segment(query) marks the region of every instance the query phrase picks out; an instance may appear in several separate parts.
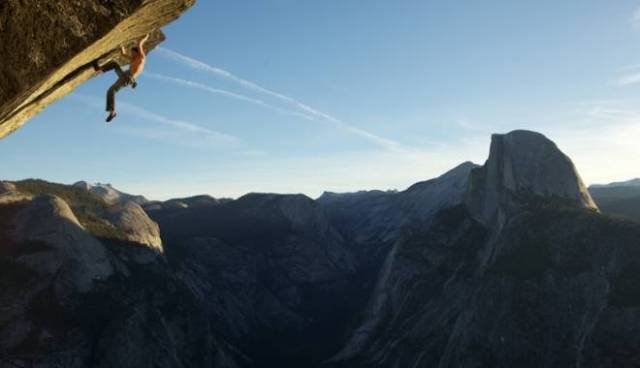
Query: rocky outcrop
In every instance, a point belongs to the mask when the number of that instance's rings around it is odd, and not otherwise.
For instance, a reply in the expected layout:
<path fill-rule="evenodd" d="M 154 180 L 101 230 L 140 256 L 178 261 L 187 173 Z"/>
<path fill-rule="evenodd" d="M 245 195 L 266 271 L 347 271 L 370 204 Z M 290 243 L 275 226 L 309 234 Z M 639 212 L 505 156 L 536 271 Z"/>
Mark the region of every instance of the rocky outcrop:
<path fill-rule="evenodd" d="M 175 277 L 164 260 L 155 256 L 155 250 L 115 240 L 94 238 L 85 229 L 66 202 L 56 196 L 41 196 L 30 202 L 0 205 L 0 287 L 3 291 L 0 297 L 0 367 L 140 367 L 153 368 L 198 367 L 231 368 L 245 366 L 247 360 L 238 350 L 218 336 L 202 307 L 186 285 Z"/>
<path fill-rule="evenodd" d="M 64 278 L 66 283 L 81 291 L 89 291 L 95 280 L 103 280 L 112 274 L 111 265 L 107 259 L 106 252 L 102 244 L 86 232 L 66 202 L 56 196 L 44 196 L 36 198 L 15 216 L 14 223 L 15 229 L 13 236 L 16 243 L 36 248 L 40 251 L 33 251 L 18 258 L 19 263 L 23 264 L 29 269 L 44 277 L 53 277 Z M 64 267 L 72 263 L 75 267 Z"/>
<path fill-rule="evenodd" d="M 17 189 L 14 184 L 8 182 L 0 181 L 0 204 L 5 204 L 23 201 L 27 200 L 32 198 L 17 191 Z"/>
<path fill-rule="evenodd" d="M 473 171 L 469 183 L 466 205 L 477 220 L 488 225 L 504 222 L 509 212 L 517 208 L 522 202 L 539 197 L 561 201 L 583 208 L 598 210 L 571 160 L 551 141 L 539 133 L 520 130 L 503 135 L 493 135 L 488 159 L 484 166 Z"/>
<path fill-rule="evenodd" d="M 437 213 L 443 209 L 453 207 L 463 202 L 466 193 L 468 189 L 469 179 L 470 173 L 479 166 L 471 162 L 466 162 L 461 164 L 439 177 L 431 180 L 419 183 L 413 185 L 401 194 L 401 200 L 404 206 L 414 219 L 419 219 L 424 225 Z"/>
<path fill-rule="evenodd" d="M 25 180 L 9 184 L 16 190 L 0 195 L 0 204 L 29 200 L 34 197 L 45 195 L 55 195 L 69 206 L 83 228 L 94 237 L 102 239 L 116 239 L 148 247 L 159 253 L 163 252 L 159 226 L 151 220 L 143 209 L 136 202 L 111 203 L 104 200 L 102 196 L 77 185 L 70 186 L 38 180 Z"/>
<path fill-rule="evenodd" d="M 110 214 L 109 219 L 112 224 L 118 229 L 124 232 L 126 240 L 134 243 L 146 245 L 161 253 L 163 252 L 162 241 L 160 235 L 160 230 L 158 225 L 149 218 L 144 210 L 136 203 L 132 202 L 128 202 L 118 208 Z"/>
<path fill-rule="evenodd" d="M 3 59 L 0 69 L 0 138 L 10 134 L 47 106 L 71 92 L 80 85 L 96 75 L 92 63 L 96 61 L 105 62 L 110 59 L 117 58 L 120 45 L 127 45 L 149 33 L 153 35 L 148 47 L 153 47 L 163 40 L 164 36 L 158 29 L 172 21 L 194 4 L 195 0 L 92 0 L 76 2 L 27 2 L 15 0 L 7 0 L 0 3 L 0 53 Z"/>
<path fill-rule="evenodd" d="M 389 249 L 406 227 L 426 227 L 440 210 L 462 203 L 466 195 L 470 171 L 479 166 L 467 161 L 437 178 L 415 184 L 403 192 L 387 191 L 375 191 L 339 194 L 335 193 L 324 193 L 317 201 L 328 214 L 334 227 L 342 233 L 359 258 L 361 263 L 371 264 L 377 269 L 388 253 Z"/>

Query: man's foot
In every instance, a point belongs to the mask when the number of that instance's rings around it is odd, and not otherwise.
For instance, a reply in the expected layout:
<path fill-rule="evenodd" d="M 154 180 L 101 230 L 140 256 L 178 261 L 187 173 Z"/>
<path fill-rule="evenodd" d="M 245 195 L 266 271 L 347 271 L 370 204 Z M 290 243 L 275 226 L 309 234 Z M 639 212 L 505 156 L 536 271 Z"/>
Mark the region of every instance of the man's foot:
<path fill-rule="evenodd" d="M 131 86 L 133 88 L 131 89 L 136 89 L 137 85 L 138 85 L 137 82 L 133 82 Z"/>
<path fill-rule="evenodd" d="M 99 62 L 98 60 L 94 60 L 92 63 L 92 65 L 95 71 L 102 71 L 102 69 L 100 65 L 99 66 Z"/>
<path fill-rule="evenodd" d="M 114 111 L 112 112 L 110 112 L 110 113 L 106 120 L 107 123 L 111 122 L 117 115 L 118 114 Z"/>

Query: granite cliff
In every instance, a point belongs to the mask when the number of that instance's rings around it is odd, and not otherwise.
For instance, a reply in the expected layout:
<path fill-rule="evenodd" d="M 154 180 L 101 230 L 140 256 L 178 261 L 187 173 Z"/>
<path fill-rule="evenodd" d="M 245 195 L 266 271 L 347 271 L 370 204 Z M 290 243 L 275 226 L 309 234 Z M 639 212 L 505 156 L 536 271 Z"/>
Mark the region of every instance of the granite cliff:
<path fill-rule="evenodd" d="M 128 45 L 147 34 L 152 35 L 148 48 L 153 48 L 165 39 L 159 29 L 177 18 L 194 4 L 196 0 L 92 0 L 71 2 L 67 1 L 33 1 L 5 0 L 0 3 L 0 53 L 4 61 L 0 65 L 0 139 L 19 128 L 35 115 L 52 103 L 68 94 L 80 85 L 96 75 L 92 65 L 96 61 L 104 62 L 118 58 L 120 45 Z"/>

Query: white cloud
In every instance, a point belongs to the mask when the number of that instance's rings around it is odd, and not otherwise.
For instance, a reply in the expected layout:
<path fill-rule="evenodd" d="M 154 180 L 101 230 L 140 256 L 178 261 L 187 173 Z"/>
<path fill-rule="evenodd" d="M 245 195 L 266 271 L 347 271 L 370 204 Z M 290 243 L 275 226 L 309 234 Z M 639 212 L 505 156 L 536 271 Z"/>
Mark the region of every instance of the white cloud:
<path fill-rule="evenodd" d="M 266 88 L 245 79 L 237 76 L 230 72 L 168 49 L 159 46 L 159 54 L 176 61 L 184 65 L 193 69 L 203 71 L 225 79 L 233 81 L 248 89 L 261 94 L 273 97 L 294 107 L 303 112 L 305 116 L 310 116 L 315 118 L 320 121 L 324 121 L 329 122 L 346 131 L 361 137 L 387 150 L 407 150 L 399 142 L 380 136 L 360 128 L 348 124 L 343 121 L 317 109 L 311 107 L 301 102 L 294 98 Z M 189 81 L 183 81 L 195 88 L 203 89 L 202 87 L 210 88 L 208 86 L 198 85 L 198 83 Z"/>

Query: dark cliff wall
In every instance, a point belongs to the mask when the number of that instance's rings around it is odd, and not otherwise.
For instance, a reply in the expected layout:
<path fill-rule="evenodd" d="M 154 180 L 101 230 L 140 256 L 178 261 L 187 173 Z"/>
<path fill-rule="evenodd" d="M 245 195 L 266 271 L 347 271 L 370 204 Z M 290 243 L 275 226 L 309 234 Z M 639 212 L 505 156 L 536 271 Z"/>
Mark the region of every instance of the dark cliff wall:
<path fill-rule="evenodd" d="M 69 93 L 96 74 L 91 65 L 94 60 L 114 58 L 120 45 L 126 45 L 148 33 L 152 33 L 151 48 L 165 39 L 158 29 L 175 19 L 194 4 L 196 0 L 108 0 L 62 1 L 33 1 L 5 0 L 0 3 L 0 51 L 3 61 L 0 65 L 0 138 L 4 137 L 17 129 L 46 106 Z"/>

